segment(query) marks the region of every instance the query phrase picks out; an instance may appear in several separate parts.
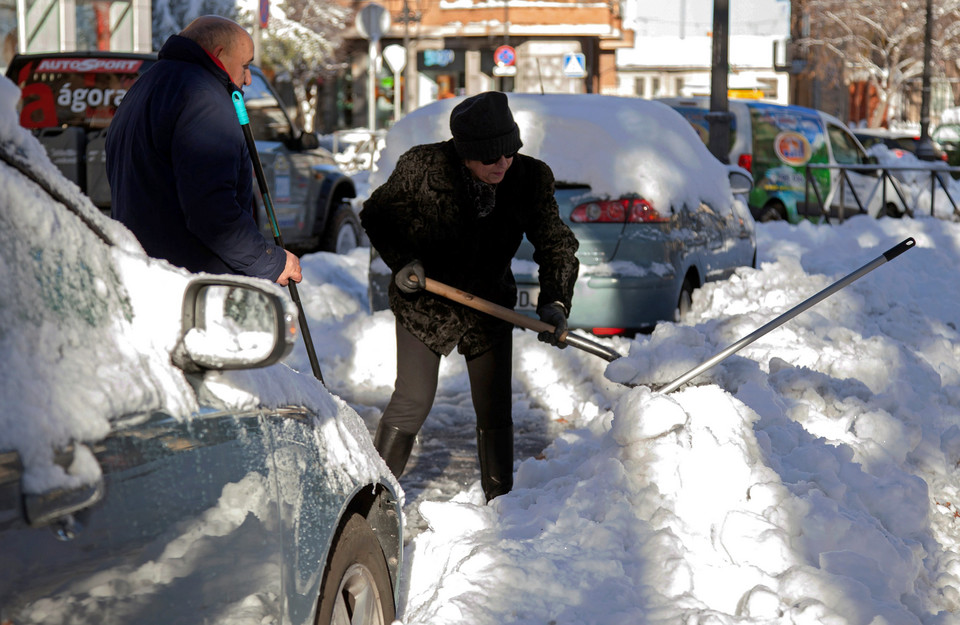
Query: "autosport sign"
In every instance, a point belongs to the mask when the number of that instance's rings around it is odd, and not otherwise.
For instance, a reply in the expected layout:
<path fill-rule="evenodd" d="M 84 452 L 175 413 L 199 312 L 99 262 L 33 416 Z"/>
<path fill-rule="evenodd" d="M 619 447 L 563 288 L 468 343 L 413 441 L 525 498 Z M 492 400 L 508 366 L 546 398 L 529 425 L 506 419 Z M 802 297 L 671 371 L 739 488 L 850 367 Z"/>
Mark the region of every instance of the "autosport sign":
<path fill-rule="evenodd" d="M 39 72 L 62 73 L 68 72 L 73 73 L 136 73 L 144 61 L 140 59 L 115 59 L 93 58 L 57 58 L 55 59 L 45 59 L 40 62 L 35 71 Z"/>

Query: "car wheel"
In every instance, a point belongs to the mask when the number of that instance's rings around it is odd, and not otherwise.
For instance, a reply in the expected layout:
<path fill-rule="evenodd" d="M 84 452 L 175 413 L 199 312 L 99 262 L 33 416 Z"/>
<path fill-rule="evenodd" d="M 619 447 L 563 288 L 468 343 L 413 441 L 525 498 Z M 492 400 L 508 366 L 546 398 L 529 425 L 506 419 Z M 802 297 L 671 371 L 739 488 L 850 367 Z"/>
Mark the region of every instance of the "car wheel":
<path fill-rule="evenodd" d="M 685 278 L 682 285 L 678 300 L 677 306 L 674 312 L 674 322 L 679 323 L 689 312 L 692 305 L 692 298 L 693 286 L 689 278 Z"/>
<path fill-rule="evenodd" d="M 786 220 L 786 211 L 784 205 L 779 202 L 772 202 L 763 207 L 757 220 L 760 222 L 766 222 Z"/>
<path fill-rule="evenodd" d="M 902 215 L 895 205 L 891 203 L 887 203 L 877 214 L 877 218 L 889 217 L 892 218 L 900 218 Z"/>
<path fill-rule="evenodd" d="M 315 624 L 322 625 L 388 625 L 395 619 L 395 608 L 389 571 L 378 540 L 364 517 L 353 512 L 343 525 L 332 547 L 325 574 Z"/>
<path fill-rule="evenodd" d="M 320 245 L 320 250 L 340 254 L 346 254 L 359 246 L 360 238 L 360 224 L 356 214 L 349 203 L 343 202 L 336 209 L 323 235 Z"/>

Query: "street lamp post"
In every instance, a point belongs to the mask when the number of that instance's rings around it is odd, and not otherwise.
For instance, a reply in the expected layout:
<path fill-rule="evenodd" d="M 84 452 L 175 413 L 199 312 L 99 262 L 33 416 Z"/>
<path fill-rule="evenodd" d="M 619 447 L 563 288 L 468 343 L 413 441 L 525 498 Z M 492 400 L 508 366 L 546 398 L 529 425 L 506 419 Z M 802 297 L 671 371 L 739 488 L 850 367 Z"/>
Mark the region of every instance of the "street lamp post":
<path fill-rule="evenodd" d="M 921 106 L 921 134 L 916 151 L 916 156 L 923 160 L 936 160 L 933 144 L 929 134 L 930 114 L 930 72 L 932 41 L 932 0 L 926 0 L 926 18 L 924 37 L 924 56 L 922 77 Z"/>
<path fill-rule="evenodd" d="M 727 92 L 728 84 L 728 27 L 729 19 L 728 0 L 715 0 L 714 5 L 713 30 L 713 53 L 711 75 L 710 111 L 706 116 L 709 126 L 709 150 L 717 159 L 724 163 L 729 163 L 731 113 L 729 111 Z"/>

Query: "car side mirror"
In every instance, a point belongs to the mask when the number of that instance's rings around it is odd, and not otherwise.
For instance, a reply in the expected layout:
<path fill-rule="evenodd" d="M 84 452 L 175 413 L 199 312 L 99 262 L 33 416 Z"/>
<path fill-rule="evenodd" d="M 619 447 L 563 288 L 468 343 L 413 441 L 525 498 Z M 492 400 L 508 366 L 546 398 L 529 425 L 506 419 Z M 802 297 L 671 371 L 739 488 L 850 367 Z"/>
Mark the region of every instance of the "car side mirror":
<path fill-rule="evenodd" d="M 173 363 L 184 371 L 195 373 L 205 370 L 248 369 L 268 366 L 280 361 L 291 352 L 297 333 L 297 312 L 271 285 L 261 286 L 242 279 L 221 276 L 216 278 L 201 278 L 191 281 L 185 290 L 182 311 L 182 328 L 181 337 L 174 351 Z"/>
<path fill-rule="evenodd" d="M 728 177 L 733 195 L 747 194 L 753 189 L 753 179 L 751 175 L 741 168 L 738 168 L 729 170 Z"/>

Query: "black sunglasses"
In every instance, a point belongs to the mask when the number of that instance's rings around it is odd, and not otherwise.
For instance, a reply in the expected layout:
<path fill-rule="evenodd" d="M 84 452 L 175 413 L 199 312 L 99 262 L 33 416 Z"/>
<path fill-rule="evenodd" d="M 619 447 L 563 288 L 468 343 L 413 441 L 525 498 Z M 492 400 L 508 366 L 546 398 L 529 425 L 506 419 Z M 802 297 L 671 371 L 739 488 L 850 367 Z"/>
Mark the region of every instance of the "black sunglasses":
<path fill-rule="evenodd" d="M 496 164 L 500 160 L 501 156 L 497 156 L 496 158 L 484 160 L 481 161 L 482 165 L 488 166 Z M 515 152 L 511 154 L 504 155 L 501 157 L 508 159 L 508 160 L 514 158 L 518 152 Z"/>

